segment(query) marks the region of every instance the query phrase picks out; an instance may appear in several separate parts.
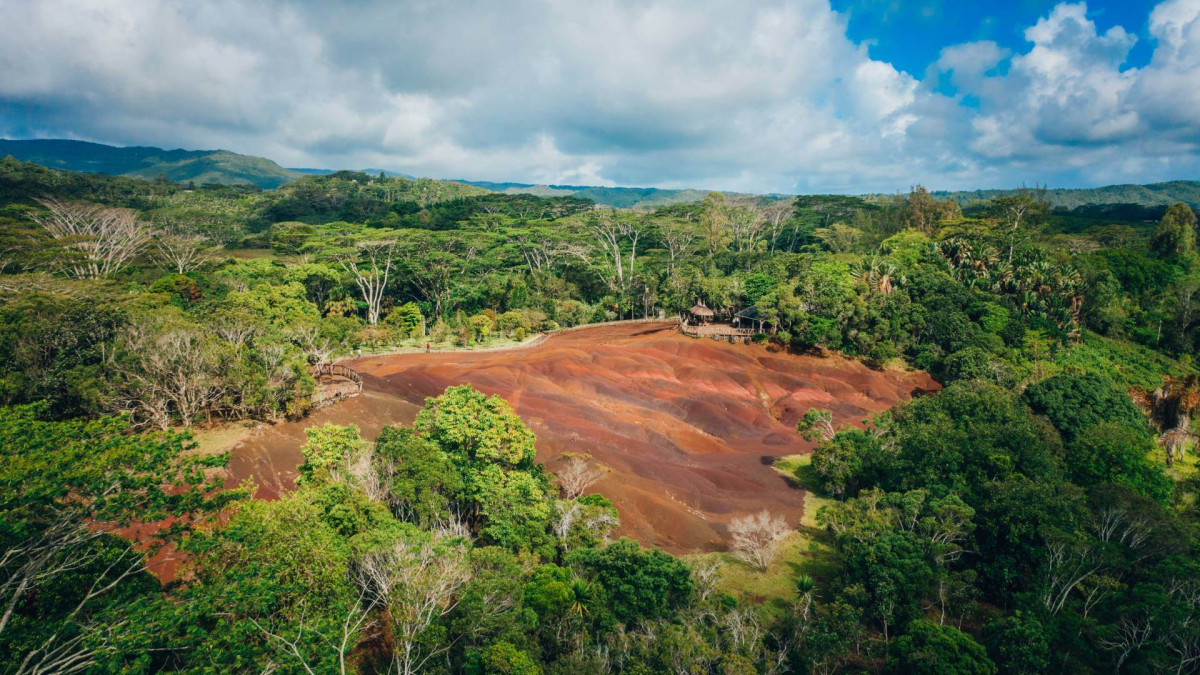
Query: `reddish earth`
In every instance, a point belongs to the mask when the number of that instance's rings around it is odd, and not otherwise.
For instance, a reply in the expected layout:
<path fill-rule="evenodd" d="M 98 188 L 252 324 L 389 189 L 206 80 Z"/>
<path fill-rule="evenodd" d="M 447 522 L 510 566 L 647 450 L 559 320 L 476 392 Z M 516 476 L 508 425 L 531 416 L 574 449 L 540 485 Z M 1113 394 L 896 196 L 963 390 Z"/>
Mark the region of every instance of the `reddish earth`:
<path fill-rule="evenodd" d="M 724 548 L 724 525 L 730 518 L 766 508 L 797 524 L 803 513 L 803 495 L 770 467 L 774 458 L 812 450 L 794 431 L 795 422 L 809 407 L 831 408 L 838 423 L 857 422 L 918 392 L 939 387 L 927 374 L 875 370 L 838 356 L 802 356 L 773 352 L 761 346 L 735 345 L 683 336 L 670 324 L 633 323 L 597 327 L 557 334 L 532 348 L 499 352 L 451 352 L 371 357 L 345 363 L 364 375 L 363 395 L 321 410 L 305 420 L 262 429 L 233 450 L 230 482 L 253 476 L 259 486 L 258 497 L 270 498 L 292 487 L 306 426 L 325 423 L 356 424 L 372 439 L 385 424 L 410 423 L 426 397 L 439 395 L 449 385 L 468 384 L 506 399 L 537 434 L 538 459 L 554 470 L 562 452 L 588 452 L 612 471 L 592 488 L 613 500 L 621 514 L 621 534 L 677 552 Z"/>

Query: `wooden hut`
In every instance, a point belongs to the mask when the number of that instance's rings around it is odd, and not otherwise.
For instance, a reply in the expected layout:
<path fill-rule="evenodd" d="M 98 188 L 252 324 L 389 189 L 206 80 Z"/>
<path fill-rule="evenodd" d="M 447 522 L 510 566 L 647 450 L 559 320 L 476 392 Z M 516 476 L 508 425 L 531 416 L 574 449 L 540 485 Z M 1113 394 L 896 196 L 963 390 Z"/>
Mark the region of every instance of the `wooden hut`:
<path fill-rule="evenodd" d="M 712 322 L 715 315 L 713 311 L 705 306 L 703 300 L 697 300 L 696 305 L 689 309 L 687 313 L 687 324 L 696 326 L 707 325 Z"/>
<path fill-rule="evenodd" d="M 767 332 L 773 328 L 773 322 L 768 318 L 763 316 L 755 306 L 750 306 L 737 313 L 732 321 L 735 328 L 750 329 L 757 333 L 763 333 Z"/>

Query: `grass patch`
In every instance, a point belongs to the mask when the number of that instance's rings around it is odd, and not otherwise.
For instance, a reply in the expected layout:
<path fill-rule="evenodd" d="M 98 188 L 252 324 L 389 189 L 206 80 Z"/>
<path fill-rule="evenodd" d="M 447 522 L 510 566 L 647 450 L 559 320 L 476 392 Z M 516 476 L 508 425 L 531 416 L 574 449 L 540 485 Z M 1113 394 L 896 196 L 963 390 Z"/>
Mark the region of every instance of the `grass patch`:
<path fill-rule="evenodd" d="M 193 439 L 196 445 L 194 452 L 203 456 L 213 455 L 229 451 L 251 433 L 256 423 L 238 422 L 200 429 L 192 428 Z"/>
<path fill-rule="evenodd" d="M 793 482 L 796 487 L 805 490 L 804 503 L 804 512 L 800 527 L 817 528 L 816 513 L 823 506 L 836 500 L 822 494 L 820 487 L 820 482 L 811 464 L 812 454 L 798 454 L 781 457 L 774 463 L 773 468 Z"/>
<path fill-rule="evenodd" d="M 688 556 L 692 562 L 716 558 L 722 563 L 716 588 L 717 592 L 730 595 L 739 602 L 762 605 L 769 613 L 778 617 L 787 612 L 796 599 L 796 579 L 803 575 L 811 576 L 819 581 L 829 579 L 834 570 L 828 556 L 828 549 L 823 542 L 823 533 L 816 523 L 816 512 L 822 506 L 835 500 L 819 495 L 815 489 L 818 483 L 811 467 L 811 454 L 785 456 L 776 461 L 773 468 L 786 476 L 796 488 L 805 490 L 803 518 L 796 530 L 788 534 L 774 563 L 765 571 L 756 570 L 726 551 Z"/>

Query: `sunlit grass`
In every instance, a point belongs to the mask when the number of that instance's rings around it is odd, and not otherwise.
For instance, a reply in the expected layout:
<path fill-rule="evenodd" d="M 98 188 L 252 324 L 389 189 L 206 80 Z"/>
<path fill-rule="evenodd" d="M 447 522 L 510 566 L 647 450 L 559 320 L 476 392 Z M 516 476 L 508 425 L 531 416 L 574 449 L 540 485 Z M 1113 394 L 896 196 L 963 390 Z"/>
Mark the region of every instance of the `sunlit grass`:
<path fill-rule="evenodd" d="M 777 459 L 774 469 L 787 476 L 796 488 L 805 490 L 803 519 L 796 529 L 787 536 L 774 563 L 765 571 L 760 571 L 743 562 L 731 553 L 723 552 L 688 556 L 693 561 L 715 558 L 722 562 L 717 591 L 735 598 L 738 602 L 762 605 L 771 613 L 783 613 L 796 599 L 796 580 L 803 575 L 811 576 L 820 582 L 828 579 L 833 571 L 816 519 L 818 508 L 835 500 L 817 494 L 815 477 L 810 470 L 811 455 L 791 455 Z"/>

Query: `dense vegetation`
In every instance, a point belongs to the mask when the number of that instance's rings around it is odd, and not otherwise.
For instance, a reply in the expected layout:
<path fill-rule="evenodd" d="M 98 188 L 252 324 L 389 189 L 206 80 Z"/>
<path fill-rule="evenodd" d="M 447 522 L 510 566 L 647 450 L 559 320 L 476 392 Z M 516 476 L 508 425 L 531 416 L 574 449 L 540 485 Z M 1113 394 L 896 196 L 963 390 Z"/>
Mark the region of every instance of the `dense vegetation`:
<path fill-rule="evenodd" d="M 807 196 L 783 201 L 708 195 L 703 201 L 635 212 L 596 209 L 586 199 L 488 193 L 462 184 L 341 172 L 304 178 L 272 191 L 73 174 L 0 160 L 0 397 L 0 661 L 6 671 L 562 672 L 1072 672 L 1194 670 L 1200 661 L 1200 598 L 1191 418 L 1200 401 L 1193 363 L 1200 345 L 1200 276 L 1195 213 L 1184 203 L 1157 210 L 1149 223 L 1141 207 L 1055 211 L 1029 191 L 962 208 L 921 190 L 889 198 Z M 926 368 L 947 386 L 853 428 L 835 429 L 827 411 L 809 410 L 798 430 L 820 443 L 796 478 L 829 497 L 803 547 L 767 513 L 731 528 L 738 558 L 676 557 L 610 536 L 621 514 L 563 471 L 556 479 L 534 460 L 534 435 L 503 401 L 461 386 L 429 400 L 411 428 L 391 427 L 369 443 L 353 427 L 311 426 L 296 491 L 274 503 L 244 500 L 247 490 L 212 491 L 223 456 L 196 452 L 186 427 L 307 414 L 316 387 L 311 368 L 356 349 L 464 347 L 523 339 L 541 330 L 621 318 L 676 315 L 701 298 L 724 318 L 751 308 L 773 349 L 838 350 L 874 366 Z M 144 564 L 163 545 L 187 553 L 180 575 L 163 587 Z M 737 593 L 727 579 L 786 578 L 768 594 Z M 139 532 L 137 549 L 119 535 Z"/>

